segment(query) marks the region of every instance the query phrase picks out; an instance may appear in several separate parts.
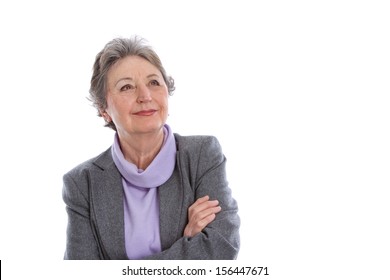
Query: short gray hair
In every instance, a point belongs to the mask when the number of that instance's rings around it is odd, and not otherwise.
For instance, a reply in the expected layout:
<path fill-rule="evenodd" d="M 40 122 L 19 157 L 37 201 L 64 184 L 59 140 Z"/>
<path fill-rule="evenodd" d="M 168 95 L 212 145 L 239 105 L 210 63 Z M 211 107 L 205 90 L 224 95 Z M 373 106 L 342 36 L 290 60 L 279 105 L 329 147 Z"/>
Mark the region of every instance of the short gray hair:
<path fill-rule="evenodd" d="M 171 96 L 175 89 L 173 77 L 168 76 L 164 68 L 160 59 L 152 47 L 147 44 L 145 39 L 137 36 L 129 38 L 116 38 L 107 43 L 103 49 L 97 55 L 93 67 L 93 72 L 89 91 L 90 95 L 89 100 L 92 101 L 93 105 L 98 111 L 98 116 L 102 117 L 102 113 L 107 107 L 107 74 L 111 67 L 118 61 L 128 56 L 138 56 L 146 60 L 156 67 L 161 73 L 168 88 L 168 92 Z M 115 124 L 112 121 L 104 125 L 116 130 Z"/>

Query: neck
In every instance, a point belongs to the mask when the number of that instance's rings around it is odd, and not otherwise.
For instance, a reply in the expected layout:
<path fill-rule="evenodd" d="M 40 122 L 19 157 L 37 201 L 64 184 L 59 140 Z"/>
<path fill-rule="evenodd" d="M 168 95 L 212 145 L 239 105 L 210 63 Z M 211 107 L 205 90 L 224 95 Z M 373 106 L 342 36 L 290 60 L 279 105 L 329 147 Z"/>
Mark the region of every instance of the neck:
<path fill-rule="evenodd" d="M 150 164 L 156 156 L 160 150 L 163 144 L 164 136 L 163 127 L 159 131 L 151 133 L 139 134 L 122 134 L 118 132 L 120 146 L 123 154 L 126 160 L 136 165 L 140 169 L 145 170 Z"/>

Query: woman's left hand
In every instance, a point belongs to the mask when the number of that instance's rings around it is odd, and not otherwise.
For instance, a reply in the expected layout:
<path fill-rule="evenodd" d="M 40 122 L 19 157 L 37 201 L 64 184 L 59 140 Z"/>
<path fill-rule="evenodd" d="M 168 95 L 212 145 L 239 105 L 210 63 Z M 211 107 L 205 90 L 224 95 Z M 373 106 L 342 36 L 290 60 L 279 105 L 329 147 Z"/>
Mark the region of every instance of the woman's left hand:
<path fill-rule="evenodd" d="M 214 200 L 210 201 L 209 196 L 205 196 L 200 198 L 195 201 L 195 203 L 190 206 L 188 210 L 188 217 L 189 221 L 185 228 L 184 233 L 184 237 L 192 237 L 203 230 L 205 227 L 215 219 L 217 213 L 221 211 L 221 207 L 217 205 L 219 204 L 218 200 Z"/>

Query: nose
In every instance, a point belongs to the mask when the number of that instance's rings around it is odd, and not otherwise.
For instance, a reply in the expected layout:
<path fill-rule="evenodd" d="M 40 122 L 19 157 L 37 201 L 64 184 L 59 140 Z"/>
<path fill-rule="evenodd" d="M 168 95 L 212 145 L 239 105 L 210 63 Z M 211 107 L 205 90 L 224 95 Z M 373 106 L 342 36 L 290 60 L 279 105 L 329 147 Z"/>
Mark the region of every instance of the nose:
<path fill-rule="evenodd" d="M 146 85 L 141 85 L 137 87 L 138 91 L 137 102 L 141 103 L 150 102 L 152 100 L 151 93 L 149 89 Z"/>

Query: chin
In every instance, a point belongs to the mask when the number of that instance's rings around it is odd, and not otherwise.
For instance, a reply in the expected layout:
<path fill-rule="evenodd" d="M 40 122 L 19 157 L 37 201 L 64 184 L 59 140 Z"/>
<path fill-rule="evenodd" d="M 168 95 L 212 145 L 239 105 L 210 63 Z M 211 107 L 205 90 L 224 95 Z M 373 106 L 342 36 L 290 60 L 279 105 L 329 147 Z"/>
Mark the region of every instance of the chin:
<path fill-rule="evenodd" d="M 165 123 L 160 123 L 158 124 L 152 124 L 146 125 L 139 127 L 138 131 L 141 133 L 152 133 L 160 131 L 163 128 L 164 124 Z"/>

